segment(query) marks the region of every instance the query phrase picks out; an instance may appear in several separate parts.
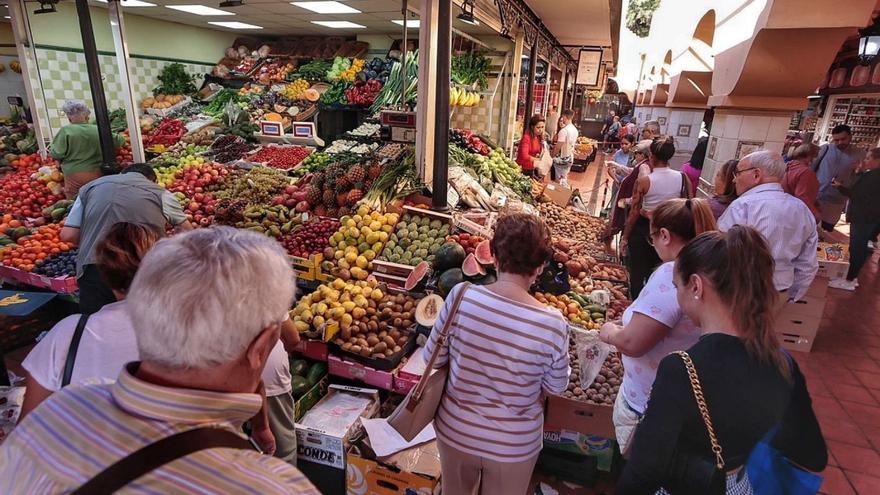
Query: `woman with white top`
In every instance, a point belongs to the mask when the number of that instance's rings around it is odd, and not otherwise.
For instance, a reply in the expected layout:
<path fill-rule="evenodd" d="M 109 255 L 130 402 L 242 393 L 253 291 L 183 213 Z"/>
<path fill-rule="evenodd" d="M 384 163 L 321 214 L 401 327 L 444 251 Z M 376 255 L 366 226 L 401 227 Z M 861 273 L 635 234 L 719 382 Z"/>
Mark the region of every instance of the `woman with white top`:
<path fill-rule="evenodd" d="M 622 353 L 625 373 L 614 408 L 613 419 L 621 451 L 625 452 L 635 427 L 645 411 L 659 363 L 670 352 L 688 349 L 697 341 L 701 332 L 682 311 L 678 303 L 673 282 L 674 260 L 687 243 L 703 232 L 717 230 L 715 220 L 707 201 L 700 199 L 671 199 L 654 208 L 650 228 L 649 239 L 663 263 L 651 276 L 646 286 L 624 313 L 621 326 L 611 323 L 604 324 L 599 335 L 602 340 L 615 346 Z"/>
<path fill-rule="evenodd" d="M 102 276 L 117 297 L 117 302 L 106 305 L 92 315 L 72 315 L 60 321 L 31 351 L 22 363 L 28 375 L 26 391 L 21 413 L 21 419 L 43 401 L 63 387 L 63 376 L 73 336 L 81 318 L 86 319 L 75 357 L 70 383 L 82 383 L 97 379 L 115 380 L 126 363 L 139 360 L 135 336 L 127 310 L 126 294 L 144 255 L 160 238 L 161 234 L 150 227 L 138 224 L 124 222 L 113 225 L 96 247 L 96 264 Z"/>
<path fill-rule="evenodd" d="M 539 217 L 518 213 L 501 217 L 496 225 L 491 247 L 498 273 L 498 281 L 487 286 L 457 285 L 446 299 L 424 351 L 427 357 L 433 353 L 441 330 L 448 318 L 452 318 L 448 336 L 438 354 L 434 367 L 450 366 L 446 387 L 434 420 L 442 469 L 442 492 L 449 495 L 482 494 L 525 495 L 542 445 L 543 418 L 542 393 L 558 394 L 566 389 L 570 372 L 568 352 L 568 327 L 560 312 L 545 306 L 530 295 L 529 290 L 552 253 L 549 229 Z M 460 294 L 462 299 L 456 312 L 450 316 L 450 307 Z"/>
<path fill-rule="evenodd" d="M 633 299 L 637 298 L 648 278 L 660 261 L 648 238 L 651 214 L 656 207 L 668 199 L 683 198 L 690 198 L 691 187 L 686 174 L 669 169 L 669 161 L 675 153 L 674 140 L 672 136 L 661 136 L 654 139 L 650 147 L 651 159 L 651 174 L 638 178 L 633 195 L 632 204 L 625 225 L 620 250 L 624 254 L 628 254 L 627 262 L 630 275 L 630 295 Z"/>

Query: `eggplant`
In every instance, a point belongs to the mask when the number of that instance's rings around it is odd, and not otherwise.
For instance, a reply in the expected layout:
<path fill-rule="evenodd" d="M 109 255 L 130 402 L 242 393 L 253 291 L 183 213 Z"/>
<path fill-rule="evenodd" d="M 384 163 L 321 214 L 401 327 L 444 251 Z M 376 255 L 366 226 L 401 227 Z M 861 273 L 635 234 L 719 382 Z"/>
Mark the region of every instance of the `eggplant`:
<path fill-rule="evenodd" d="M 368 71 L 364 70 L 363 70 L 357 74 L 357 80 L 366 82 L 368 79 Z"/>

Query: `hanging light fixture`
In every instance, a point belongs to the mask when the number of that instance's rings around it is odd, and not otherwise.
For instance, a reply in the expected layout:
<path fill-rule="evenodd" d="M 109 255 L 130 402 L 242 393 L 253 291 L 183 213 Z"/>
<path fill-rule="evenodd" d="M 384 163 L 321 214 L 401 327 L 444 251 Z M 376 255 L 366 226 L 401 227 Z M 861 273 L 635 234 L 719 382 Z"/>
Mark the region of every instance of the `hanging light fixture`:
<path fill-rule="evenodd" d="M 58 0 L 42 0 L 38 3 L 40 3 L 40 8 L 33 11 L 34 14 L 42 14 L 53 13 L 57 12 L 56 8 L 55 6 Z"/>
<path fill-rule="evenodd" d="M 222 8 L 230 8 L 239 7 L 244 5 L 244 1 L 242 0 L 225 0 L 220 2 L 219 7 Z"/>
<path fill-rule="evenodd" d="M 858 54 L 859 63 L 866 65 L 870 64 L 880 52 L 880 27 L 878 27 L 878 17 L 873 20 L 872 24 L 859 32 L 860 36 Z"/>
<path fill-rule="evenodd" d="M 474 15 L 474 0 L 464 0 L 461 7 L 462 13 L 457 16 L 457 19 L 467 24 L 477 26 L 475 25 L 479 25 L 479 22 Z"/>

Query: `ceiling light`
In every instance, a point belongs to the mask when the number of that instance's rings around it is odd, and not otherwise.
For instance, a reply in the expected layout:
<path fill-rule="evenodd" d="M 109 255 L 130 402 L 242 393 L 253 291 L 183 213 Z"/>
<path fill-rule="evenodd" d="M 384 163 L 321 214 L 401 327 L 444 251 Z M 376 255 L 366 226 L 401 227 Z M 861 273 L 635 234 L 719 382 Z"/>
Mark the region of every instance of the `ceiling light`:
<path fill-rule="evenodd" d="M 263 29 L 263 27 L 255 25 L 239 22 L 209 22 L 209 24 L 232 29 Z"/>
<path fill-rule="evenodd" d="M 296 2 L 291 2 L 292 5 L 299 7 L 321 14 L 361 13 L 361 11 L 344 4 L 337 1 L 298 1 Z"/>
<path fill-rule="evenodd" d="M 239 7 L 245 4 L 243 0 L 223 0 L 219 5 L 219 7 L 224 8 L 230 8 Z"/>
<path fill-rule="evenodd" d="M 310 21 L 314 24 L 336 29 L 356 29 L 367 28 L 365 26 L 347 21 Z"/>
<path fill-rule="evenodd" d="M 124 7 L 154 7 L 157 5 L 155 4 L 139 0 L 122 0 L 120 4 Z M 99 2 L 104 3 L 108 3 L 108 0 L 98 0 Z"/>
<path fill-rule="evenodd" d="M 39 14 L 54 13 L 57 11 L 55 5 L 58 0 L 40 0 L 40 8 L 32 12 L 35 14 Z"/>
<path fill-rule="evenodd" d="M 409 19 L 406 23 L 407 28 L 409 28 L 418 29 L 420 25 L 420 21 L 417 19 Z M 391 22 L 395 23 L 395 24 L 403 26 L 404 23 L 403 20 L 392 20 Z"/>
<path fill-rule="evenodd" d="M 473 0 L 464 0 L 461 6 L 462 13 L 457 16 L 457 19 L 467 24 L 477 26 L 475 25 L 479 25 L 479 22 L 474 15 L 474 5 Z"/>
<path fill-rule="evenodd" d="M 167 8 L 202 16 L 229 16 L 236 14 L 229 12 L 213 8 L 201 5 L 166 5 Z"/>
<path fill-rule="evenodd" d="M 4 16 L 4 19 L 11 19 L 11 17 L 9 16 Z"/>

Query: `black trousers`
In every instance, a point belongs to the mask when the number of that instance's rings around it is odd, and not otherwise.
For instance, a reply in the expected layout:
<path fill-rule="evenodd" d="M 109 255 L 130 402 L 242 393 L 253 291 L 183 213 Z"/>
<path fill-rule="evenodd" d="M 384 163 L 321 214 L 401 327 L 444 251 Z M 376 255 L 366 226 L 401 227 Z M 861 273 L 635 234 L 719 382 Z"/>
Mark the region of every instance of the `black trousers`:
<path fill-rule="evenodd" d="M 91 264 L 83 266 L 83 275 L 76 280 L 79 288 L 80 307 L 81 314 L 92 314 L 100 310 L 103 306 L 117 301 L 115 296 L 109 286 L 105 283 L 98 270 L 96 265 Z"/>
<path fill-rule="evenodd" d="M 851 281 L 857 278 L 859 272 L 870 256 L 867 244 L 880 226 L 880 224 L 874 223 L 850 223 L 850 242 L 849 249 L 850 261 L 846 279 Z"/>
<path fill-rule="evenodd" d="M 649 242 L 650 226 L 650 220 L 640 216 L 633 227 L 628 240 L 629 252 L 627 263 L 630 274 L 630 296 L 634 301 L 646 284 L 648 279 L 661 261 L 654 248 Z"/>

